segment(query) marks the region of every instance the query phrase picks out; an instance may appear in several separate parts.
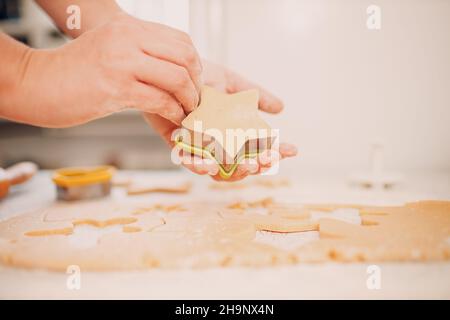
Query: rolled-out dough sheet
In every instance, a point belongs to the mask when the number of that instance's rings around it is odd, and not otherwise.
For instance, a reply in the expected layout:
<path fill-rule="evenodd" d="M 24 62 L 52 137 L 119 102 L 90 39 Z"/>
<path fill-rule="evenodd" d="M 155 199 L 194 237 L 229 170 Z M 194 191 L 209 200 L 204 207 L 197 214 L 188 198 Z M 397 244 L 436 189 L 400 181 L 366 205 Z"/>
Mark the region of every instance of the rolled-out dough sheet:
<path fill-rule="evenodd" d="M 126 186 L 127 194 L 130 195 L 137 195 L 149 193 L 187 193 L 191 190 L 192 184 L 189 182 L 183 182 L 161 181 L 156 181 L 144 180 L 134 179 L 130 184 Z"/>
<path fill-rule="evenodd" d="M 0 223 L 0 261 L 7 266 L 65 271 L 69 265 L 77 265 L 84 270 L 136 270 L 152 268 L 202 268 L 240 266 L 247 267 L 262 267 L 314 262 L 440 261 L 450 259 L 450 202 L 438 201 L 427 201 L 412 203 L 397 207 L 369 207 L 353 205 L 299 205 L 278 203 L 268 197 L 257 201 L 221 204 L 214 203 L 130 204 L 97 201 L 73 204 L 56 204 L 46 209 L 25 213 Z M 286 248 L 274 243 L 259 241 L 258 232 L 291 234 L 318 230 L 319 238 Z M 85 239 L 84 227 L 100 231 L 93 240 Z M 346 209 L 359 215 L 361 224 L 350 214 L 341 211 Z"/>

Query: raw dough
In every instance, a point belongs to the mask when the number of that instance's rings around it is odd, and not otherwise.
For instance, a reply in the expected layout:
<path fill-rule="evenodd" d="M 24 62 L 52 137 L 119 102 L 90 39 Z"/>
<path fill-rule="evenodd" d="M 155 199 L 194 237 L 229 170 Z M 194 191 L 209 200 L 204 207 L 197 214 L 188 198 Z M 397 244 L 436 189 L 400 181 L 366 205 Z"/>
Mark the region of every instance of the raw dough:
<path fill-rule="evenodd" d="M 125 204 L 97 201 L 69 204 L 56 204 L 49 208 L 23 214 L 0 223 L 0 261 L 6 265 L 29 268 L 41 268 L 64 271 L 70 265 L 78 265 L 83 270 L 123 270 L 157 268 L 195 268 L 237 266 L 248 267 L 282 265 L 302 262 L 353 261 L 375 262 L 380 261 L 437 261 L 450 259 L 450 202 L 430 201 L 411 203 L 401 207 L 377 207 L 330 205 L 298 205 L 278 203 L 269 198 L 257 201 L 230 204 L 204 203 L 158 204 L 153 203 Z M 311 230 L 319 230 L 319 239 L 286 249 L 258 241 L 254 235 L 259 230 L 288 233 Z M 350 207 L 359 210 L 362 223 L 358 225 L 338 220 L 339 216 L 333 215 L 332 210 Z M 78 228 L 87 228 L 100 231 L 87 246 L 79 245 L 79 239 L 87 237 L 87 232 L 77 232 Z M 314 219 L 314 213 L 319 211 L 320 215 Z"/>
<path fill-rule="evenodd" d="M 327 261 L 331 260 L 347 262 L 358 261 L 409 261 L 446 260 L 450 259 L 450 247 L 445 241 L 450 234 L 450 202 L 440 201 L 423 201 L 407 204 L 402 207 L 368 208 L 361 208 L 360 213 L 362 221 L 361 225 L 355 225 L 332 219 L 324 219 L 320 220 L 319 234 L 321 239 L 298 249 L 297 256 L 300 261 L 310 262 Z"/>
<path fill-rule="evenodd" d="M 275 136 L 270 127 L 258 114 L 258 108 L 259 94 L 257 90 L 249 90 L 240 92 L 233 94 L 226 94 L 207 86 L 203 86 L 201 94 L 201 102 L 198 108 L 188 115 L 182 122 L 182 126 L 190 132 L 190 144 L 203 149 L 205 146 L 213 141 L 217 144 L 215 150 L 215 157 L 221 164 L 231 164 L 236 159 L 238 155 L 247 151 L 254 152 L 257 150 L 243 150 L 245 145 L 253 140 L 255 147 L 262 149 L 269 148 L 272 141 Z M 239 133 L 238 137 L 229 135 L 231 129 L 235 133 Z M 200 135 L 201 139 L 195 139 L 194 134 Z M 201 128 L 197 127 L 201 123 Z"/>
<path fill-rule="evenodd" d="M 142 180 L 133 180 L 127 187 L 127 195 L 138 195 L 148 193 L 187 193 L 191 190 L 192 184 L 189 182 L 178 182 L 164 181 Z"/>
<path fill-rule="evenodd" d="M 137 195 L 149 193 L 188 193 L 192 187 L 192 183 L 189 181 L 182 181 L 172 180 L 164 178 L 150 178 L 134 177 L 130 175 L 122 174 L 114 176 L 112 182 L 113 186 L 117 187 L 121 187 L 125 188 L 128 195 Z"/>
<path fill-rule="evenodd" d="M 240 181 L 238 182 L 232 182 L 226 183 L 214 182 L 210 184 L 209 188 L 216 190 L 237 190 L 249 188 L 254 187 L 260 187 L 270 189 L 275 189 L 290 186 L 291 182 L 287 179 L 282 178 L 280 179 L 276 179 L 272 177 L 254 177 L 252 180 L 250 176 L 245 182 Z"/>

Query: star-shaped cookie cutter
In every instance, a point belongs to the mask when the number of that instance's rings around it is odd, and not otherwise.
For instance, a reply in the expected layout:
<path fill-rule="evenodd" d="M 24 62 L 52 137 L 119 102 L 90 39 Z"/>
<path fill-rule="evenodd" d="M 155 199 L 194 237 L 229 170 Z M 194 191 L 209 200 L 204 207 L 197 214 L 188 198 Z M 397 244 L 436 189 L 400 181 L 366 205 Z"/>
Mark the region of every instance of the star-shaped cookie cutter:
<path fill-rule="evenodd" d="M 226 180 L 230 178 L 234 173 L 237 169 L 240 163 L 246 159 L 253 159 L 257 157 L 262 151 L 250 152 L 241 154 L 236 158 L 234 162 L 228 169 L 221 163 L 216 159 L 213 153 L 209 149 L 199 147 L 183 142 L 183 137 L 180 135 L 175 138 L 175 144 L 184 151 L 193 155 L 200 156 L 198 157 L 214 160 L 217 164 L 219 168 L 219 173 L 220 177 Z"/>

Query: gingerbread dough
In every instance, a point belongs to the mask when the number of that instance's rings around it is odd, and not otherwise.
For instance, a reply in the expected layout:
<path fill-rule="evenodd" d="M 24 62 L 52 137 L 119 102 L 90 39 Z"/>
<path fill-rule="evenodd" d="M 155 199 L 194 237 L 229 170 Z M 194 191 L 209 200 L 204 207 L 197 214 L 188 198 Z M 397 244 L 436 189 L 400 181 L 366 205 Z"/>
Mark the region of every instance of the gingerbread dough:
<path fill-rule="evenodd" d="M 116 187 L 120 187 L 125 188 L 128 195 L 139 195 L 149 193 L 188 193 L 192 187 L 192 183 L 189 181 L 184 181 L 170 180 L 163 178 L 158 178 L 154 177 L 150 178 L 134 177 L 124 174 L 120 174 L 113 177 L 112 181 L 112 185 Z"/>
<path fill-rule="evenodd" d="M 157 268 L 194 268 L 240 266 L 248 267 L 282 265 L 306 262 L 340 261 L 344 262 L 411 261 L 438 261 L 450 259 L 450 202 L 428 201 L 407 204 L 401 207 L 372 207 L 348 205 L 298 205 L 277 203 L 273 199 L 267 198 L 256 201 L 224 204 L 210 203 L 157 204 L 153 203 L 125 204 L 97 201 L 69 204 L 56 204 L 48 209 L 25 213 L 0 223 L 0 261 L 6 265 L 28 268 L 41 268 L 63 271 L 70 265 L 78 265 L 83 270 L 127 270 Z M 255 236 L 259 231 L 270 232 L 274 236 L 278 233 L 292 233 L 314 230 L 319 231 L 319 239 L 287 249 L 260 242 Z M 332 212 L 347 208 L 358 211 L 361 224 L 345 222 Z M 99 232 L 86 246 L 79 244 L 93 230 Z"/>
<path fill-rule="evenodd" d="M 450 259 L 450 247 L 446 241 L 450 234 L 450 202 L 440 201 L 421 201 L 423 202 L 410 203 L 402 207 L 368 208 L 360 207 L 360 213 L 362 221 L 361 225 L 348 224 L 341 221 L 326 219 L 321 220 L 319 228 L 320 240 L 309 244 L 297 250 L 297 255 L 300 261 L 312 262 L 333 260 L 346 262 L 359 261 L 422 261 L 433 260 L 437 261 Z"/>
<path fill-rule="evenodd" d="M 244 152 L 243 148 L 245 144 L 254 146 L 258 148 L 270 147 L 270 144 L 275 136 L 270 127 L 258 114 L 258 108 L 259 94 L 257 90 L 249 90 L 240 92 L 233 94 L 226 94 L 207 86 L 203 86 L 201 93 L 201 102 L 198 108 L 188 115 L 182 123 L 183 128 L 189 130 L 192 135 L 190 137 L 190 144 L 200 148 L 205 148 L 204 143 L 216 142 L 217 146 L 215 149 L 215 157 L 222 163 L 230 164 L 236 159 L 238 155 Z M 239 133 L 239 136 L 229 136 L 230 130 L 234 130 L 234 133 Z M 194 139 L 195 134 L 199 135 L 202 139 Z M 246 150 L 252 152 L 257 150 Z"/>
<path fill-rule="evenodd" d="M 272 177 L 254 177 L 253 179 L 249 178 L 245 182 L 240 181 L 238 182 L 230 182 L 225 184 L 218 182 L 214 182 L 209 185 L 209 188 L 215 190 L 237 190 L 249 188 L 254 187 L 258 187 L 270 189 L 275 189 L 279 188 L 288 187 L 291 185 L 290 180 L 283 178 L 276 179 Z"/>
<path fill-rule="evenodd" d="M 127 194 L 130 195 L 137 195 L 149 193 L 188 193 L 191 189 L 192 183 L 185 181 L 169 181 L 162 179 L 157 180 L 153 179 L 134 179 L 126 186 Z"/>

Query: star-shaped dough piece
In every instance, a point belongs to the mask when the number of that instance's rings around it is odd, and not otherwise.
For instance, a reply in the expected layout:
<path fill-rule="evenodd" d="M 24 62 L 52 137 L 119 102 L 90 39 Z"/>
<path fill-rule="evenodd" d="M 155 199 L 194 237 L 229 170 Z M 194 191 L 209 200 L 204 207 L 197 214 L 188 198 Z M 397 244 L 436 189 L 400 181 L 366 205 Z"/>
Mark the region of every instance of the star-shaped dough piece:
<path fill-rule="evenodd" d="M 203 86 L 201 94 L 201 102 L 198 108 L 187 116 L 182 123 L 183 127 L 191 132 L 191 145 L 199 148 L 211 150 L 211 145 L 214 145 L 214 156 L 218 162 L 228 164 L 236 163 L 240 155 L 245 154 L 260 152 L 270 147 L 275 137 L 273 131 L 270 127 L 258 114 L 258 108 L 259 94 L 258 90 L 248 90 L 233 94 L 226 94 L 207 86 Z"/>

